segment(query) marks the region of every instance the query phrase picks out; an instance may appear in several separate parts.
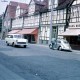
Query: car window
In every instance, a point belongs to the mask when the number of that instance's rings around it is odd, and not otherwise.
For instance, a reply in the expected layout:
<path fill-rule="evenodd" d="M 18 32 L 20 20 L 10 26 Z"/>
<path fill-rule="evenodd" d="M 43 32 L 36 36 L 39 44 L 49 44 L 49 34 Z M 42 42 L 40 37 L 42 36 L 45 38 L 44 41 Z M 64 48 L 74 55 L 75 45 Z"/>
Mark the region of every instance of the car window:
<path fill-rule="evenodd" d="M 13 35 L 11 35 L 10 38 L 13 38 Z"/>
<path fill-rule="evenodd" d="M 22 35 L 14 35 L 14 38 L 23 38 Z"/>
<path fill-rule="evenodd" d="M 10 35 L 5 36 L 8 38 L 10 38 Z"/>
<path fill-rule="evenodd" d="M 66 44 L 68 44 L 68 42 L 66 40 L 62 41 Z"/>
<path fill-rule="evenodd" d="M 57 43 L 61 43 L 62 42 L 58 40 Z"/>
<path fill-rule="evenodd" d="M 7 38 L 13 38 L 13 35 L 7 35 Z"/>

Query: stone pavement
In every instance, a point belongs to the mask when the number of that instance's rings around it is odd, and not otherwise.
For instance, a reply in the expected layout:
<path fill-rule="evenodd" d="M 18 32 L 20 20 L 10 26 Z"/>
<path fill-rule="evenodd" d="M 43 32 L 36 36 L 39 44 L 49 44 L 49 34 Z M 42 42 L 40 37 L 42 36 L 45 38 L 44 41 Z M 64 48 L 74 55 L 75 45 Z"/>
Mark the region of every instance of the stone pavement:
<path fill-rule="evenodd" d="M 48 43 L 47 45 L 43 44 L 29 44 L 32 45 L 40 46 L 44 47 L 49 48 L 49 47 Z M 77 54 L 80 54 L 80 50 L 71 50 Z M 4 44 L 4 40 L 0 40 L 1 41 L 0 45 L 4 46 L 5 45 L 7 44 Z"/>
<path fill-rule="evenodd" d="M 80 50 L 71 50 L 77 54 L 80 54 Z"/>

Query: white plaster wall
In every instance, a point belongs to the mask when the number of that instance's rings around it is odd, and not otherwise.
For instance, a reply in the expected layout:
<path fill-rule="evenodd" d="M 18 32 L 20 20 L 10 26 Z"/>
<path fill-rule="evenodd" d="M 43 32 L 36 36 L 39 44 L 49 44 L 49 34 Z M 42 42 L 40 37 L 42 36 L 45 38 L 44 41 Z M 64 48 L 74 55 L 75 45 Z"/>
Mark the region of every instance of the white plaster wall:
<path fill-rule="evenodd" d="M 38 15 L 35 16 L 27 17 L 24 19 L 24 26 L 25 28 L 29 27 L 34 28 L 35 27 L 39 27 L 39 20 L 40 16 Z"/>
<path fill-rule="evenodd" d="M 12 28 L 22 28 L 23 20 L 22 18 L 19 18 L 12 21 Z"/>
<path fill-rule="evenodd" d="M 64 32 L 64 25 L 60 25 L 59 27 L 58 25 L 58 35 L 59 35 Z M 63 38 L 63 36 L 58 36 L 58 38 Z"/>

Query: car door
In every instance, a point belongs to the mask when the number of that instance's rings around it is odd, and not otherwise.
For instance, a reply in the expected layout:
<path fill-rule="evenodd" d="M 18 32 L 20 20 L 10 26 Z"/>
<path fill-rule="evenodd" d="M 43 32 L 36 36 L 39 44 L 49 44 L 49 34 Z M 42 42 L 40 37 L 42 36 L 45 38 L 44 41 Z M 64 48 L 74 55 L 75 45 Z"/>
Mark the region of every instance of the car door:
<path fill-rule="evenodd" d="M 12 46 L 13 40 L 13 35 L 11 35 L 10 38 L 10 43 Z"/>
<path fill-rule="evenodd" d="M 10 39 L 11 35 L 7 35 L 6 39 L 5 37 L 6 42 L 10 44 Z"/>
<path fill-rule="evenodd" d="M 11 46 L 13 35 L 8 35 L 7 41 Z"/>
<path fill-rule="evenodd" d="M 61 41 L 59 40 L 57 40 L 57 50 L 61 45 Z"/>

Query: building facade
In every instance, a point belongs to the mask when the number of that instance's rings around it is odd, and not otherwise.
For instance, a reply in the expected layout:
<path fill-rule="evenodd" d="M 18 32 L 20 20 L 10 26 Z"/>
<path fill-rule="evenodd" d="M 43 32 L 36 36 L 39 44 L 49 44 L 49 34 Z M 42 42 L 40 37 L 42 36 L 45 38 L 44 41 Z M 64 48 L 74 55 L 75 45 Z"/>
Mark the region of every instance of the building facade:
<path fill-rule="evenodd" d="M 15 1 L 10 1 L 9 6 L 8 4 L 4 13 L 3 22 L 3 33 L 2 37 L 5 38 L 6 34 L 8 34 L 9 30 L 10 32 L 11 30 L 16 28 L 17 29 L 23 26 L 22 25 L 21 18 L 17 16 L 19 16 L 26 11 L 28 5 L 24 3 L 14 2 Z M 14 20 L 14 21 L 13 22 L 13 20 Z M 23 21 L 23 20 L 22 19 L 22 21 Z"/>
<path fill-rule="evenodd" d="M 66 9 L 62 9 L 58 10 L 56 9 L 58 6 L 58 0 L 53 0 L 53 2 L 52 4 L 52 0 L 50 0 L 48 3 L 48 11 L 44 13 L 42 13 L 41 18 L 41 22 L 40 26 L 41 24 L 40 28 L 39 41 L 41 44 L 49 44 L 50 36 L 52 37 L 50 38 L 63 38 L 63 36 L 59 36 L 60 34 L 64 32 L 66 23 Z M 53 9 L 52 13 L 51 10 L 51 9 Z"/>
<path fill-rule="evenodd" d="M 66 29 L 63 33 L 59 34 L 60 35 L 67 39 L 70 44 L 72 47 L 73 48 L 80 49 L 79 46 L 80 48 L 80 9 L 79 11 L 80 7 L 80 0 L 74 0 L 74 3 L 73 1 L 71 8 L 70 6 L 71 9 L 69 14 L 68 12 L 69 18 L 69 24 Z M 64 8 L 63 10 L 65 11 Z M 64 15 L 65 15 L 65 14 L 64 13 Z"/>
<path fill-rule="evenodd" d="M 39 1 L 39 0 L 32 0 L 30 1 L 27 11 L 23 13 L 22 15 L 18 14 L 18 16 L 17 17 L 15 17 L 15 19 L 12 20 L 12 29 L 18 29 L 18 30 L 21 29 L 18 33 L 20 34 L 23 34 L 25 38 L 27 38 L 29 43 L 30 42 L 30 43 L 38 43 L 39 42 L 39 31 L 40 31 L 40 26 L 41 26 L 41 17 L 42 17 L 42 13 L 48 10 L 48 0 Z M 17 10 L 19 10 L 19 9 L 16 9 L 16 12 L 19 13 L 19 11 L 17 11 Z M 13 33 L 12 31 L 10 33 Z M 17 14 L 15 16 L 17 15 Z"/>
<path fill-rule="evenodd" d="M 16 10 L 15 18 L 13 18 L 12 23 L 12 28 L 10 29 L 14 30 L 12 29 L 16 29 L 20 30 L 18 32 L 19 34 L 23 34 L 25 38 L 27 38 L 30 43 L 33 42 L 39 43 L 42 44 L 49 44 L 50 36 L 52 37 L 50 38 L 66 38 L 72 46 L 73 45 L 77 45 L 75 44 L 79 45 L 80 43 L 79 39 L 80 37 L 80 31 L 79 33 L 80 25 L 80 10 L 79 12 L 80 6 L 80 1 L 78 0 L 53 0 L 53 2 L 52 4 L 52 0 L 31 0 L 26 10 L 21 10 L 20 12 L 20 5 L 17 5 L 16 9 L 15 12 Z M 52 11 L 51 13 L 51 9 L 53 9 Z M 52 25 L 52 26 L 50 25 L 51 23 Z M 20 13 L 21 11 L 21 15 Z"/>

